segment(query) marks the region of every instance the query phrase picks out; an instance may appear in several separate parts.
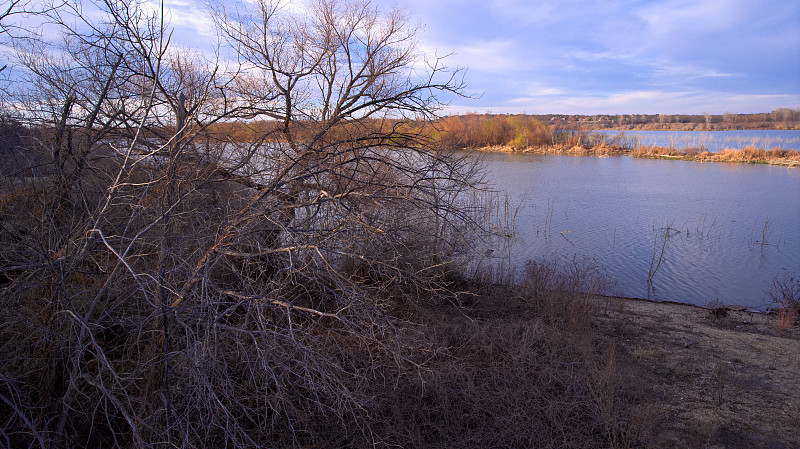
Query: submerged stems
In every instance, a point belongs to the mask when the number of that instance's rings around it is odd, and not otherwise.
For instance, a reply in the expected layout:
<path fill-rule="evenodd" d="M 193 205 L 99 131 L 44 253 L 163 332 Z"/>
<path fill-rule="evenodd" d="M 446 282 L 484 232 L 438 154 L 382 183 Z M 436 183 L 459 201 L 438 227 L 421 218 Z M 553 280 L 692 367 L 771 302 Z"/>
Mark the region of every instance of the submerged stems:
<path fill-rule="evenodd" d="M 647 281 L 649 287 L 652 287 L 652 280 L 662 264 L 667 250 L 670 244 L 671 231 L 675 229 L 672 226 L 672 221 L 666 227 L 661 229 L 660 232 L 654 235 L 653 251 L 652 251 Z"/>

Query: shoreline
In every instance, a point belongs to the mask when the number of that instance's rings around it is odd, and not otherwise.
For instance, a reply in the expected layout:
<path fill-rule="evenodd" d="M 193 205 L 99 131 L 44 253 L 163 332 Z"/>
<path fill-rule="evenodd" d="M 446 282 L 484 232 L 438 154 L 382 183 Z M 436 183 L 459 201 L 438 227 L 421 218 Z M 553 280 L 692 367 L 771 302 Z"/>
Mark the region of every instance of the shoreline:
<path fill-rule="evenodd" d="M 777 149 L 768 150 L 750 147 L 742 149 L 729 149 L 713 152 L 690 148 L 683 150 L 672 149 L 663 147 L 638 147 L 633 149 L 601 144 L 595 145 L 554 145 L 542 147 L 516 148 L 508 146 L 498 146 L 464 149 L 468 151 L 524 154 L 551 156 L 617 157 L 624 156 L 646 159 L 674 160 L 700 162 L 733 163 L 768 165 L 791 167 L 800 167 L 800 151 Z"/>
<path fill-rule="evenodd" d="M 688 304 L 614 297 L 602 297 L 596 299 L 600 306 L 594 320 L 601 333 L 615 340 L 619 349 L 619 366 L 623 375 L 639 381 L 642 417 L 651 420 L 653 434 L 652 447 L 793 447 L 800 442 L 794 430 L 800 416 L 800 393 L 795 387 L 800 371 L 800 359 L 797 349 L 800 338 L 800 326 L 781 327 L 776 314 L 729 310 L 724 311 Z"/>
<path fill-rule="evenodd" d="M 477 298 L 463 309 L 464 317 L 475 323 L 498 323 L 505 328 L 513 328 L 516 323 L 549 323 L 554 312 L 556 323 L 562 323 L 571 339 L 558 345 L 564 347 L 588 335 L 604 355 L 599 376 L 595 374 L 593 378 L 607 379 L 603 386 L 607 398 L 614 390 L 619 397 L 627 397 L 634 417 L 624 429 L 624 435 L 639 437 L 645 446 L 655 448 L 694 447 L 722 448 L 767 447 L 783 448 L 800 447 L 800 437 L 796 432 L 796 424 L 800 418 L 800 392 L 796 387 L 796 380 L 800 375 L 800 325 L 781 326 L 778 317 L 773 314 L 736 310 L 721 311 L 690 304 L 600 295 L 581 296 L 567 308 L 551 310 L 546 299 L 542 302 L 525 295 L 490 295 Z M 585 313 L 586 327 L 569 327 L 576 314 Z M 611 373 L 615 375 L 604 378 L 601 373 Z M 571 361 L 582 366 L 583 361 Z"/>
<path fill-rule="evenodd" d="M 663 300 L 644 298 L 615 295 L 597 295 L 611 300 L 616 300 L 635 301 L 652 304 L 662 304 L 669 305 L 686 306 L 710 312 L 716 311 L 716 313 L 739 312 L 751 314 L 756 314 L 768 316 L 775 316 L 780 310 L 775 306 L 771 306 L 761 310 L 749 306 L 738 304 L 728 304 L 724 303 L 704 305 L 696 304 L 674 300 Z"/>

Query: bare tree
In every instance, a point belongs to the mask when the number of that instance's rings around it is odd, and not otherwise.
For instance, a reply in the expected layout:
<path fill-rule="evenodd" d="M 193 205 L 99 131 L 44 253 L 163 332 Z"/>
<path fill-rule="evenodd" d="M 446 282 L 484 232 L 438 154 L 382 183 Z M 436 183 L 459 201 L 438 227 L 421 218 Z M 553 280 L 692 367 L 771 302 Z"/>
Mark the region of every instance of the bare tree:
<path fill-rule="evenodd" d="M 14 93 L 32 132 L 31 148 L 43 154 L 47 167 L 39 174 L 3 184 L 0 268 L 4 325 L 0 331 L 0 416 L 6 424 L 1 435 L 10 446 L 247 447 L 317 444 L 338 425 L 355 430 L 333 445 L 360 445 L 381 440 L 370 429 L 370 400 L 378 380 L 416 365 L 419 351 L 395 311 L 447 295 L 467 258 L 484 212 L 471 201 L 481 173 L 466 156 L 433 151 L 425 126 L 438 110 L 442 93 L 460 93 L 460 74 L 418 55 L 414 28 L 400 11 L 383 14 L 368 2 L 318 1 L 297 9 L 264 0 L 215 11 L 213 17 L 228 47 L 221 56 L 238 62 L 231 70 L 190 51 L 169 48 L 170 35 L 161 15 L 139 3 L 101 0 L 61 5 L 47 13 L 51 25 L 63 33 L 58 43 L 29 39 L 18 46 L 21 63 L 28 69 L 28 90 Z M 219 130 L 235 125 L 249 130 L 247 139 L 237 139 Z"/>
<path fill-rule="evenodd" d="M 28 0 L 10 0 L 7 5 L 0 7 L 0 46 L 4 46 L 8 44 L 8 38 L 12 37 L 13 32 L 19 28 L 19 25 L 11 21 L 17 17 L 14 16 L 22 16 L 28 14 L 30 10 L 29 5 L 31 2 Z M 0 73 L 5 72 L 9 65 L 4 61 L 0 61 Z"/>

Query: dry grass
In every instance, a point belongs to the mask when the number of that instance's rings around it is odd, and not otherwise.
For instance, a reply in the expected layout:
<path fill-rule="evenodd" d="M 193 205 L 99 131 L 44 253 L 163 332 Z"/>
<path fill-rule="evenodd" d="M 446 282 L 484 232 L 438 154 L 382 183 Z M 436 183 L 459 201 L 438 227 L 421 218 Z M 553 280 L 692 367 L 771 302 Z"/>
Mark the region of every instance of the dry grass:
<path fill-rule="evenodd" d="M 479 151 L 504 152 L 512 152 L 528 154 L 547 155 L 587 156 L 618 156 L 627 154 L 629 150 L 604 144 L 594 145 L 585 145 L 577 143 L 575 144 L 565 144 L 520 148 L 514 148 L 507 146 L 498 146 L 482 148 Z"/>
<path fill-rule="evenodd" d="M 381 403 L 380 417 L 387 425 L 385 432 L 402 447 L 437 448 L 534 447 L 538 448 L 631 447 L 645 446 L 649 438 L 652 421 L 644 418 L 646 410 L 637 404 L 639 385 L 622 379 L 614 341 L 598 334 L 591 323 L 598 304 L 593 302 L 594 294 L 607 285 L 592 264 L 577 261 L 565 267 L 550 263 L 530 262 L 520 285 L 514 287 L 494 285 L 477 286 L 477 296 L 466 298 L 464 307 L 454 305 L 420 309 L 414 314 L 422 324 L 421 336 L 434 349 L 427 364 L 417 377 L 409 377 L 390 387 Z"/>
<path fill-rule="evenodd" d="M 783 275 L 776 275 L 773 279 L 768 295 L 771 299 L 774 307 L 777 309 L 779 326 L 783 329 L 788 329 L 791 325 L 800 324 L 800 278 L 786 271 Z"/>
<path fill-rule="evenodd" d="M 630 152 L 630 156 L 644 158 L 677 159 L 682 160 L 708 162 L 725 162 L 759 164 L 780 165 L 793 167 L 800 166 L 800 151 L 794 150 L 786 150 L 777 148 L 770 150 L 748 147 L 740 150 L 728 149 L 716 152 L 711 152 L 698 149 L 690 149 L 678 150 L 673 148 L 657 147 L 638 147 Z"/>
<path fill-rule="evenodd" d="M 797 425 L 800 419 L 800 392 L 796 388 L 800 367 L 797 350 L 800 339 L 800 330 L 797 326 L 784 330 L 779 329 L 776 315 L 755 313 L 729 308 L 726 314 L 713 314 L 713 310 L 690 305 L 604 297 L 595 319 L 599 333 L 617 341 L 617 356 L 625 378 L 637 380 L 644 388 L 642 397 L 654 420 L 648 447 L 657 448 L 696 447 L 719 448 L 791 448 L 800 447 Z"/>
<path fill-rule="evenodd" d="M 592 156 L 621 156 L 626 155 L 639 158 L 663 159 L 709 162 L 721 162 L 775 165 L 793 167 L 800 167 L 800 151 L 776 148 L 769 150 L 751 147 L 740 149 L 727 149 L 716 152 L 711 152 L 696 148 L 680 149 L 651 146 L 640 146 L 632 149 L 601 143 L 594 145 L 575 144 L 570 146 L 565 144 L 518 149 L 510 147 L 491 147 L 481 148 L 480 151 L 504 152 L 512 152 L 543 155 Z"/>

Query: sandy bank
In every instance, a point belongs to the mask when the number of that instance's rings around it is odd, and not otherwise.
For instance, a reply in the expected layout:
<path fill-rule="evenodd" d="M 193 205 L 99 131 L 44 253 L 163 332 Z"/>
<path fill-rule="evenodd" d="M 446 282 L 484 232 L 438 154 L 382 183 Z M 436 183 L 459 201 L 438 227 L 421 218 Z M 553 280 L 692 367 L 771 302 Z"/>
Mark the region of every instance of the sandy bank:
<path fill-rule="evenodd" d="M 603 297 L 597 299 L 599 306 L 595 320 L 600 332 L 614 339 L 619 347 L 620 368 L 643 388 L 642 418 L 652 422 L 655 447 L 767 448 L 800 448 L 800 326 L 780 329 L 775 315 L 731 310 L 715 313 L 707 309 L 689 305 Z"/>

